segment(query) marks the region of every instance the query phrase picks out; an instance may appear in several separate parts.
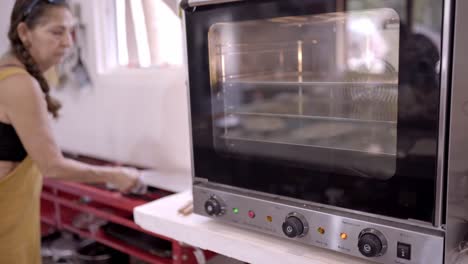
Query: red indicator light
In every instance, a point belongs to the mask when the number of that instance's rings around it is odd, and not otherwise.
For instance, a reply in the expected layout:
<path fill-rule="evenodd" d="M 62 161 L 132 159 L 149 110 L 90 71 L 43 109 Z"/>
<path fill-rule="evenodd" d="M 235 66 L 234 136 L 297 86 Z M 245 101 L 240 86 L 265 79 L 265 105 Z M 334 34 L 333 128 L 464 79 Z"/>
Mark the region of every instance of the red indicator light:
<path fill-rule="evenodd" d="M 251 209 L 248 213 L 248 216 L 253 219 L 254 217 L 255 219 L 255 211 L 254 213 Z"/>

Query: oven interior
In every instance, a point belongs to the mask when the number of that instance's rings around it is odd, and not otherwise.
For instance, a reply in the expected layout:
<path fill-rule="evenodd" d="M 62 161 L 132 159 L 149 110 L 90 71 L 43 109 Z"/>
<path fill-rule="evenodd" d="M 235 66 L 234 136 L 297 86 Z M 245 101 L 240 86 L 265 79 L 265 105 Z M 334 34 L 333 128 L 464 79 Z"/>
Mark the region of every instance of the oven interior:
<path fill-rule="evenodd" d="M 248 155 L 264 155 L 283 160 L 294 160 L 298 158 L 287 151 L 272 151 L 267 148 L 261 148 L 257 144 L 291 147 L 320 149 L 327 151 L 326 158 L 309 155 L 301 160 L 307 163 L 325 166 L 328 160 L 329 166 L 340 167 L 337 157 L 333 153 L 344 152 L 350 155 L 363 155 L 381 159 L 374 168 L 368 164 L 357 165 L 356 169 L 368 177 L 390 178 L 395 174 L 397 149 L 399 47 L 400 23 L 398 14 L 390 7 L 364 11 L 342 12 L 305 16 L 300 16 L 215 24 L 211 26 L 208 36 L 211 91 L 212 95 L 213 137 L 215 149 Z"/>

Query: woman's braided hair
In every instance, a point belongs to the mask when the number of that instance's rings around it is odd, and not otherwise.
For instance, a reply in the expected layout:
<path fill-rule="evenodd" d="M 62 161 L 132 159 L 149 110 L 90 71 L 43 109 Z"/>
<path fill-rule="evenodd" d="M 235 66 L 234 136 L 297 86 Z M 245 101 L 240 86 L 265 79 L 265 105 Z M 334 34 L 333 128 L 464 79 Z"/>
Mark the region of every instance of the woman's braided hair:
<path fill-rule="evenodd" d="M 39 24 L 46 14 L 48 9 L 55 6 L 69 7 L 65 1 L 64 1 L 59 4 L 51 4 L 46 1 L 41 1 L 25 16 L 25 12 L 34 0 L 16 0 L 11 17 L 8 35 L 10 42 L 12 54 L 22 62 L 29 74 L 37 80 L 45 96 L 48 110 L 55 118 L 58 117 L 58 110 L 62 107 L 59 101 L 55 99 L 49 94 L 50 90 L 49 84 L 43 75 L 37 64 L 25 45 L 20 38 L 17 29 L 19 24 L 24 22 L 30 30 Z"/>

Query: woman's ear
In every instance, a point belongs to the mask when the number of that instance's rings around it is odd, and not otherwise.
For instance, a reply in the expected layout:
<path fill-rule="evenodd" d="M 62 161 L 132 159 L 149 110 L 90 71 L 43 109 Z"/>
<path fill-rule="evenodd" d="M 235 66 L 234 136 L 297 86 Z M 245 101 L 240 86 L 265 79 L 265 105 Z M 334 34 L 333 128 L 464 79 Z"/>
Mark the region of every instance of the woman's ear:
<path fill-rule="evenodd" d="M 30 38 L 30 33 L 29 29 L 25 23 L 23 22 L 22 22 L 18 24 L 17 28 L 17 32 L 20 39 L 25 47 L 29 47 L 31 45 Z"/>

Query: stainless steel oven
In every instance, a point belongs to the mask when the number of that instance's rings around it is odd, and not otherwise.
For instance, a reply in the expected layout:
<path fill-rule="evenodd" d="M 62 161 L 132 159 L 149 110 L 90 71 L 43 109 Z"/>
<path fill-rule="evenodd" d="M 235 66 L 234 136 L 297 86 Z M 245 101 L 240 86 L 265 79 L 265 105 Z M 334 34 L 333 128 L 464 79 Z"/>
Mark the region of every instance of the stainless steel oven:
<path fill-rule="evenodd" d="M 468 22 L 464 15 L 468 9 L 467 1 L 416 0 L 186 0 L 181 3 L 184 15 L 190 101 L 194 207 L 196 213 L 254 230 L 382 263 L 455 263 L 462 258 L 467 216 L 468 172 L 468 92 L 465 88 L 467 60 L 462 47 L 467 47 L 468 35 L 463 28 Z"/>

